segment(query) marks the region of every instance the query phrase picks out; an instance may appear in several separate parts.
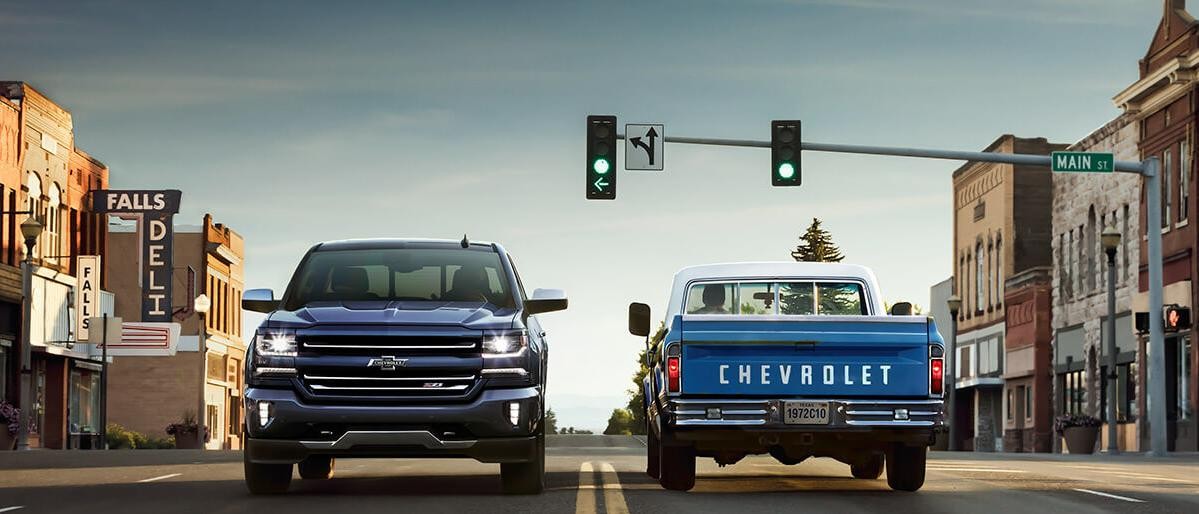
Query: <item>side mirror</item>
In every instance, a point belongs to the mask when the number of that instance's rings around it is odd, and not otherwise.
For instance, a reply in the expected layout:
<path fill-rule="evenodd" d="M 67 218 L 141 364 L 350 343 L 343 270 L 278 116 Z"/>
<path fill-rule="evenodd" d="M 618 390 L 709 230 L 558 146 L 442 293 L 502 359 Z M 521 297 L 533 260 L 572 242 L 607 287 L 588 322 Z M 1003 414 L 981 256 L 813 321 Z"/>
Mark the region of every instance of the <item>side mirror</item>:
<path fill-rule="evenodd" d="M 524 302 L 525 314 L 532 315 L 549 312 L 565 310 L 568 306 L 568 300 L 564 291 L 559 289 L 535 289 L 532 298 Z"/>
<path fill-rule="evenodd" d="M 892 305 L 890 310 L 890 314 L 896 316 L 908 316 L 912 315 L 913 311 L 913 305 L 909 302 L 899 302 Z"/>
<path fill-rule="evenodd" d="M 650 333 L 650 320 L 651 312 L 650 308 L 647 304 L 634 302 L 629 305 L 629 317 L 628 328 L 630 333 L 637 336 L 648 337 Z"/>
<path fill-rule="evenodd" d="M 279 304 L 279 300 L 275 299 L 271 289 L 250 289 L 243 292 L 242 305 L 243 309 L 255 312 L 269 313 L 277 309 Z"/>

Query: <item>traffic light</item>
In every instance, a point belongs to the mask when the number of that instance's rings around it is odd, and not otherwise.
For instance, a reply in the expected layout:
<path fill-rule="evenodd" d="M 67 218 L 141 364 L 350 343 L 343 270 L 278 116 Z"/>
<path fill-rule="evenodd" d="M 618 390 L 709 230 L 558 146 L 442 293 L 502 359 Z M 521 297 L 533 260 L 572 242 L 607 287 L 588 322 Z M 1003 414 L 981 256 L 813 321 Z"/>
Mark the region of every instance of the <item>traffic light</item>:
<path fill-rule="evenodd" d="M 586 198 L 597 200 L 614 200 L 616 196 L 616 117 L 609 115 L 589 115 L 587 122 Z"/>
<path fill-rule="evenodd" d="M 1165 326 L 1165 330 L 1169 332 L 1175 332 L 1189 329 L 1191 325 L 1190 314 L 1190 308 L 1174 304 L 1165 306 L 1163 310 L 1163 321 Z"/>
<path fill-rule="evenodd" d="M 771 135 L 772 165 L 771 174 L 773 186 L 801 186 L 801 120 L 773 120 L 771 124 Z"/>

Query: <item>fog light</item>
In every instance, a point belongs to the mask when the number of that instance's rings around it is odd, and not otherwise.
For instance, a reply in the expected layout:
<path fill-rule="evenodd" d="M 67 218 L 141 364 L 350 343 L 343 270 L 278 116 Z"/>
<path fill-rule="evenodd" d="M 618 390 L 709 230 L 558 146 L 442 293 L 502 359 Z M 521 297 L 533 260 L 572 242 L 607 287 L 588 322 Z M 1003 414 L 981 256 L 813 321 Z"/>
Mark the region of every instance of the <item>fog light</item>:
<path fill-rule="evenodd" d="M 265 427 L 270 421 L 270 402 L 262 401 L 258 401 L 258 415 L 260 427 Z"/>
<path fill-rule="evenodd" d="M 711 420 L 715 420 L 722 419 L 722 413 L 721 408 L 717 407 L 710 407 L 706 409 L 706 415 L 707 419 Z"/>
<path fill-rule="evenodd" d="M 520 419 L 520 404 L 515 402 L 508 404 L 508 414 L 510 422 L 513 426 L 518 426 Z"/>
<path fill-rule="evenodd" d="M 909 410 L 905 408 L 901 408 L 893 410 L 893 416 L 894 420 L 900 420 L 905 421 L 909 419 Z"/>

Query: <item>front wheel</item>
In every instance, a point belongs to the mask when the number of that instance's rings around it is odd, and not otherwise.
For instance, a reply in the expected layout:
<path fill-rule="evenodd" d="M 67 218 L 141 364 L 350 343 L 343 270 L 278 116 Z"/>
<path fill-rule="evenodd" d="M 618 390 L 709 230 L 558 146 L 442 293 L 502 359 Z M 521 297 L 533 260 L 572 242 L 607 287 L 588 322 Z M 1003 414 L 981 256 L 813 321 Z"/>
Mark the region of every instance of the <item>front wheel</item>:
<path fill-rule="evenodd" d="M 868 460 L 864 461 L 860 464 L 851 464 L 851 473 L 854 478 L 871 480 L 878 479 L 882 474 L 884 467 L 884 456 L 880 454 L 871 456 Z"/>
<path fill-rule="evenodd" d="M 922 446 L 910 446 L 898 445 L 886 457 L 886 468 L 888 485 L 895 490 L 912 492 L 920 489 L 924 483 L 925 477 L 927 454 L 927 448 Z"/>
<path fill-rule="evenodd" d="M 659 442 L 660 470 L 659 483 L 664 489 L 679 491 L 688 491 L 694 487 L 696 476 L 696 459 L 694 447 L 688 446 L 668 446 Z"/>
<path fill-rule="evenodd" d="M 501 477 L 504 494 L 538 494 L 543 491 L 545 483 L 545 437 L 543 433 L 536 437 L 534 455 L 532 461 L 517 463 L 501 463 Z"/>
<path fill-rule="evenodd" d="M 335 461 L 334 457 L 322 456 L 310 456 L 298 464 L 298 471 L 301 478 L 307 480 L 321 480 L 333 478 Z"/>
<path fill-rule="evenodd" d="M 286 492 L 289 488 L 292 476 L 292 464 L 261 464 L 250 462 L 248 456 L 244 456 L 244 477 L 245 483 L 250 492 L 255 495 L 272 494 L 278 494 Z"/>

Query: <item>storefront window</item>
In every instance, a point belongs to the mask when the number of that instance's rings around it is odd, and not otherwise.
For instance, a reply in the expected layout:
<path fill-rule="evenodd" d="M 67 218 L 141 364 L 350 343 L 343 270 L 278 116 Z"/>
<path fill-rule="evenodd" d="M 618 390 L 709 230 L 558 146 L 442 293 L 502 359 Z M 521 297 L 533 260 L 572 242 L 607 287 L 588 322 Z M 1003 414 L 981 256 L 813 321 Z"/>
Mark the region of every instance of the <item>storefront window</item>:
<path fill-rule="evenodd" d="M 86 432 L 99 433 L 99 414 L 100 396 L 99 373 L 88 370 L 74 369 L 71 374 L 70 394 L 69 429 L 71 433 L 81 433 Z"/>
<path fill-rule="evenodd" d="M 1118 420 L 1121 422 L 1131 422 L 1136 420 L 1138 415 L 1136 399 L 1136 388 L 1137 366 L 1135 362 L 1119 365 L 1117 368 L 1117 391 L 1119 396 L 1117 405 L 1118 413 Z"/>
<path fill-rule="evenodd" d="M 6 399 L 8 394 L 7 387 L 9 378 L 8 375 L 8 369 L 10 361 L 11 343 L 6 340 L 0 340 L 0 399 Z"/>
<path fill-rule="evenodd" d="M 1176 378 L 1177 390 L 1177 403 L 1178 421 L 1191 419 L 1192 409 L 1190 395 L 1191 357 L 1191 352 L 1192 348 L 1190 336 L 1183 336 L 1178 338 L 1178 353 L 1179 365 L 1175 368 L 1179 371 Z"/>
<path fill-rule="evenodd" d="M 1079 371 L 1068 372 L 1063 374 L 1064 406 L 1064 412 L 1068 414 L 1084 414 L 1087 400 L 1086 381 L 1086 370 L 1077 370 Z"/>

